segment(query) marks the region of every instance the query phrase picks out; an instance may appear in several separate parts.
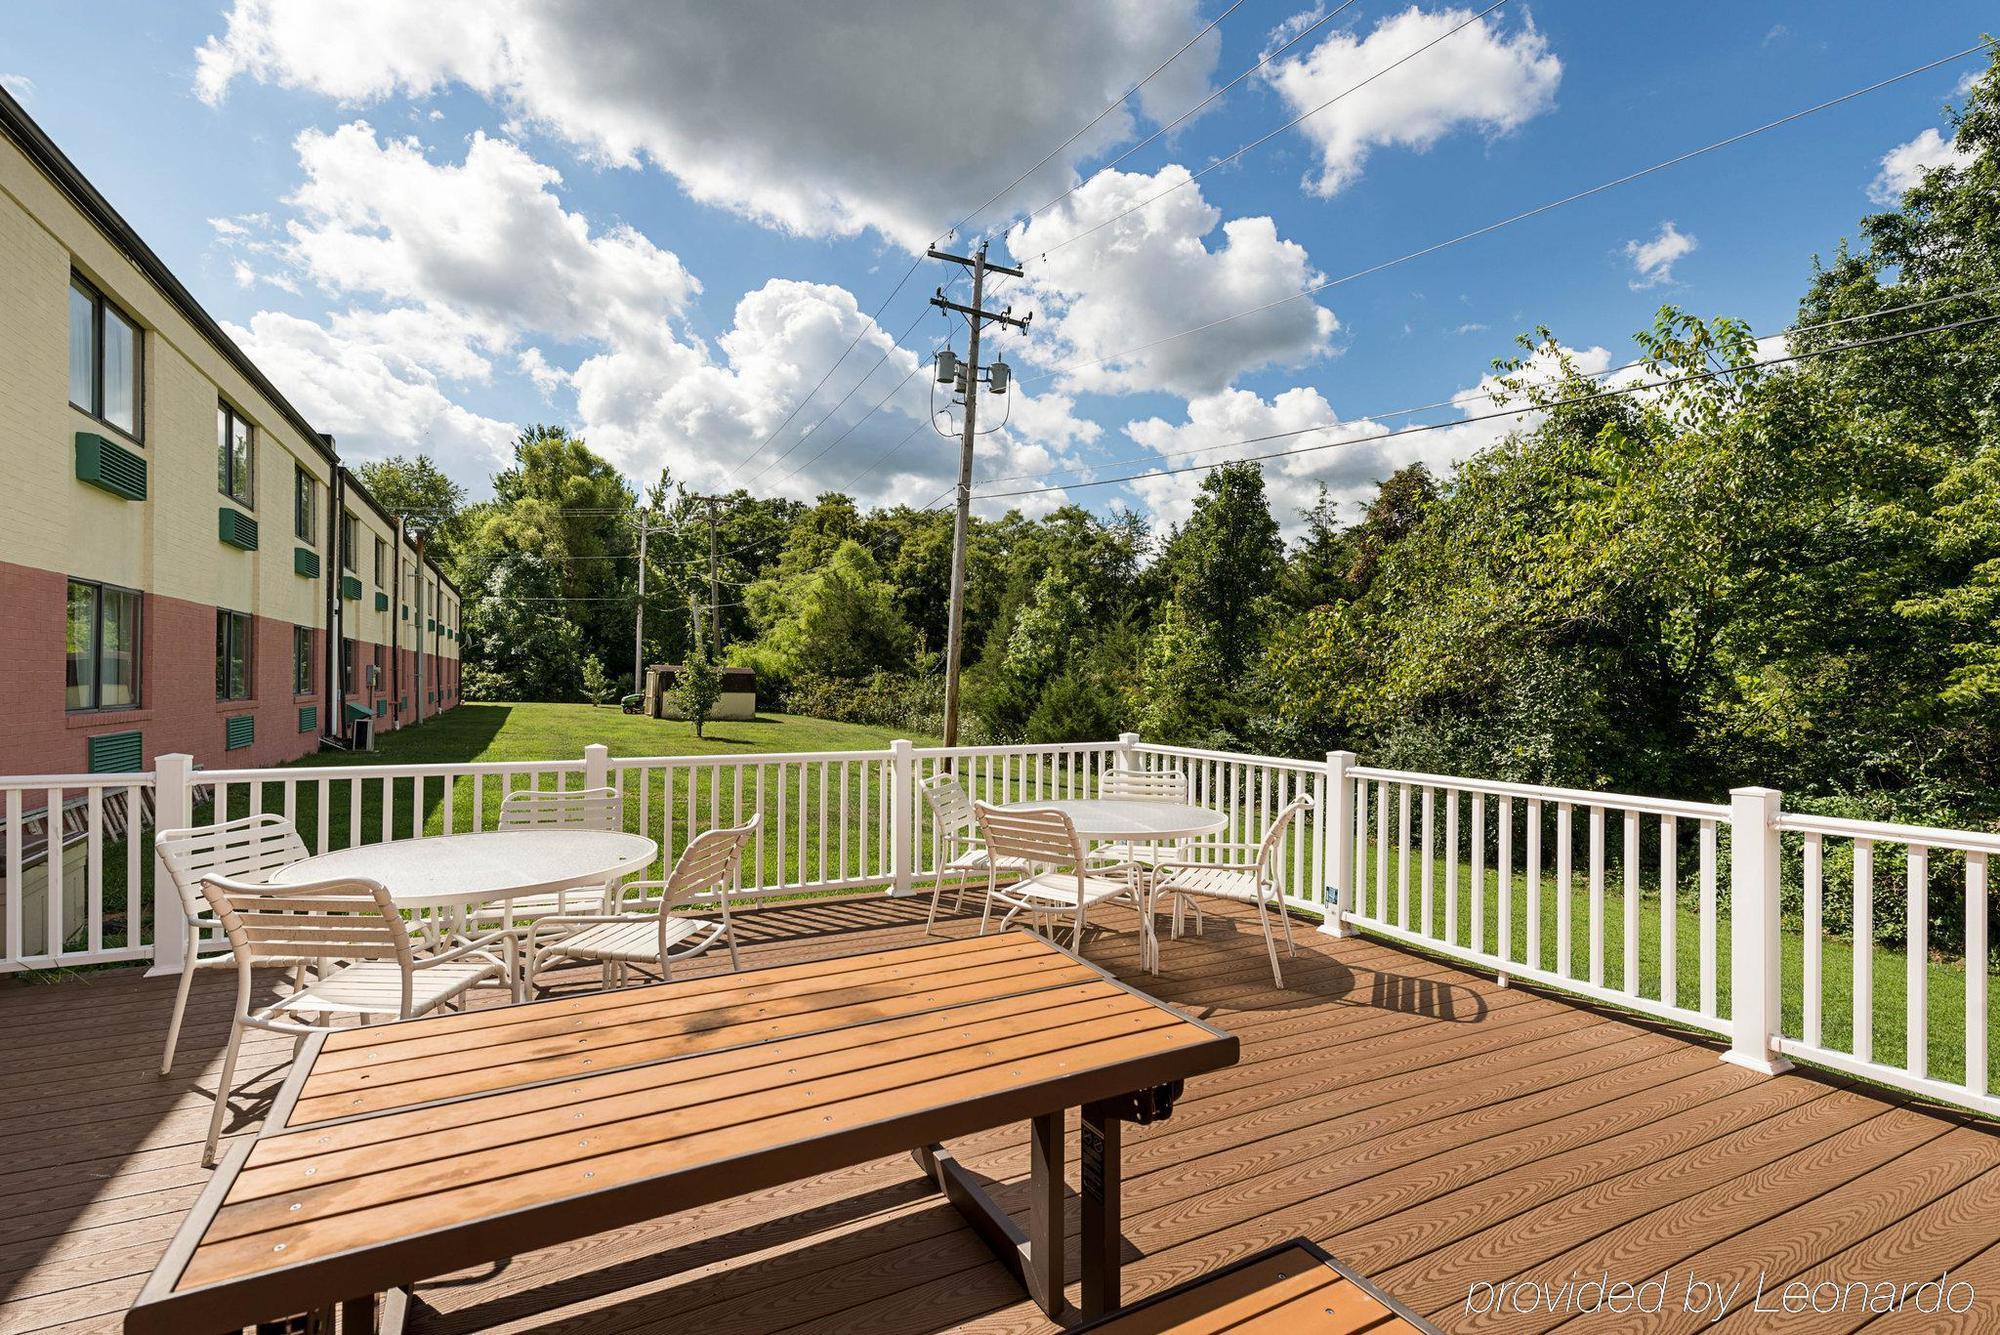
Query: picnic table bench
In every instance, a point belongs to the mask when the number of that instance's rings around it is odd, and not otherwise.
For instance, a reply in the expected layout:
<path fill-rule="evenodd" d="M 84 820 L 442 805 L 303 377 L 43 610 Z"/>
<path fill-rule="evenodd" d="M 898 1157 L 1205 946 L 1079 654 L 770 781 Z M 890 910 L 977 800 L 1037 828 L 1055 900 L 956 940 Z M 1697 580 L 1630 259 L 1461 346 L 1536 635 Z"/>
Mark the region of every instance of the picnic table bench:
<path fill-rule="evenodd" d="M 337 1305 L 347 1332 L 395 1328 L 412 1283 L 909 1150 L 1051 1317 L 1063 1309 L 1063 1116 L 1082 1108 L 1082 1305 L 1087 1318 L 1119 1304 L 1119 1149 L 1122 1124 L 1166 1117 L 1185 1078 L 1234 1063 L 1237 1039 L 1173 1010 L 1042 939 L 1020 931 L 313 1035 L 305 1044 L 258 1135 L 234 1145 L 125 1318 L 131 1335 L 227 1331 L 304 1314 L 329 1328 Z M 1031 1124 L 1029 1227 L 1019 1229 L 941 1142 L 1023 1120 Z"/>

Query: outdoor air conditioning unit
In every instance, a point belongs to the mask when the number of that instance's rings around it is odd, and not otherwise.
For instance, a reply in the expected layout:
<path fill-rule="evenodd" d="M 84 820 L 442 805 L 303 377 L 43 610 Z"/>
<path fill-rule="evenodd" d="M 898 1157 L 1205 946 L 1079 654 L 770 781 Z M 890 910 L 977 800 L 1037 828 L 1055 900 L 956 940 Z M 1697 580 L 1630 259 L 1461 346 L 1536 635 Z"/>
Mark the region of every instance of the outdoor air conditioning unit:
<path fill-rule="evenodd" d="M 374 752 L 375 746 L 375 720 L 371 717 L 360 717 L 353 720 L 351 727 L 351 748 L 356 751 Z"/>

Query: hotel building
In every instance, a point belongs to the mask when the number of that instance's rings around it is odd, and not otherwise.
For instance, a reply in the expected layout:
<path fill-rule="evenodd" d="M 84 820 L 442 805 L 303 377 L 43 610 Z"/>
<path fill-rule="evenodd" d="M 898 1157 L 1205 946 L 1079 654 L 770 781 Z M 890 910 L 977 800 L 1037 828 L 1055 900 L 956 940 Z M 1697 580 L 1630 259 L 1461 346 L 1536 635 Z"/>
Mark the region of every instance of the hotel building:
<path fill-rule="evenodd" d="M 70 773 L 144 770 L 158 753 L 189 752 L 201 766 L 261 766 L 291 760 L 354 736 L 356 719 L 384 731 L 412 724 L 458 703 L 459 593 L 422 554 L 419 540 L 341 464 L 332 437 L 314 429 L 10 96 L 0 90 L 0 773 Z"/>

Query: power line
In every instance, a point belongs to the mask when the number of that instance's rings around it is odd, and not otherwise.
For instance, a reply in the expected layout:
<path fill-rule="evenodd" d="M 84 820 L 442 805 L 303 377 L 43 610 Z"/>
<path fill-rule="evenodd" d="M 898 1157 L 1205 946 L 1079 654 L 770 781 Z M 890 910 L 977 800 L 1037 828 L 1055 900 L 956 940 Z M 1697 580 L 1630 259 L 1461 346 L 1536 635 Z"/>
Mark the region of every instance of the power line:
<path fill-rule="evenodd" d="M 1079 474 L 1107 468 L 1187 457 L 1295 435 L 1296 430 L 1189 449 L 1123 457 L 1056 471 L 1013 475 L 986 479 L 985 485 Z M 1756 337 L 1793 336 L 1926 308 L 1947 302 L 2000 293 L 2000 283 L 1927 298 L 1877 310 L 1785 328 L 1776 334 Z M 1487 396 L 1486 390 L 1471 389 L 1445 399 L 1409 407 L 1366 414 L 1343 421 L 1333 421 L 1298 430 L 1305 431 L 1331 429 L 1360 422 L 1397 417 L 1479 401 Z M 1587 380 L 1602 380 L 1648 364 L 1648 358 L 1639 358 L 1583 376 Z"/>
<path fill-rule="evenodd" d="M 1261 313 L 1444 250 L 1743 141 L 1988 49 L 1994 43 L 1983 41 L 1956 52 L 1752 128 L 1526 210 L 1422 248 L 1313 285 L 1298 292 L 1104 356 L 1067 363 L 1023 378 L 1023 383 L 1032 383 L 1124 358 Z"/>
<path fill-rule="evenodd" d="M 2000 314 L 1992 314 L 1764 360 L 1748 366 L 1713 369 L 1520 407 L 1469 416 L 1450 422 L 1420 424 L 1346 441 L 1335 441 L 1261 453 L 1223 462 L 1262 462 L 1346 446 L 1374 444 L 1382 441 L 1607 400 L 1642 391 L 1711 380 L 1753 369 L 1801 362 L 1819 357 L 1904 341 L 1910 338 L 1999 322 Z M 1217 465 L 1193 464 L 1089 481 L 983 494 L 979 499 L 1001 499 L 1088 488 L 1202 471 Z M 1310 434 L 1331 429 L 1327 423 L 1239 441 L 1237 445 Z"/>

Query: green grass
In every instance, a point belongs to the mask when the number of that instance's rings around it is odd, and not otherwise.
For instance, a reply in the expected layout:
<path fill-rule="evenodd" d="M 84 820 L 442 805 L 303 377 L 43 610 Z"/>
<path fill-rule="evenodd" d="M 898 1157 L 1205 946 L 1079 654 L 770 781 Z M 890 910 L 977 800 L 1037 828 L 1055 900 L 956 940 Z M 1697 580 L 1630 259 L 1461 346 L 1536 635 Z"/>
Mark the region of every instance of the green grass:
<path fill-rule="evenodd" d="M 1965 1069 L 1965 960 L 1933 956 L 1926 967 L 1927 1074 L 1943 1081 L 1962 1081 Z M 1906 952 L 1877 944 L 1873 950 L 1872 1026 L 1873 1060 L 1901 1067 L 1908 1051 Z M 1822 1046 L 1851 1053 L 1853 1046 L 1853 941 L 1828 935 L 1821 946 Z M 1558 885 L 1548 866 L 1554 856 L 1547 846 L 1540 887 L 1541 949 L 1531 962 L 1527 931 L 1527 877 L 1518 867 L 1511 880 L 1510 908 L 1511 936 L 1508 958 L 1556 972 Z M 1699 893 L 1692 876 L 1680 876 L 1674 914 L 1675 1004 L 1697 1011 L 1701 1007 Z M 1655 1001 L 1661 998 L 1662 926 L 1656 868 L 1649 861 L 1638 894 L 1638 994 Z M 1603 915 L 1603 984 L 1624 989 L 1626 925 L 1622 866 L 1613 859 L 1606 868 Z M 1803 1033 L 1804 941 L 1798 928 L 1789 925 L 1781 931 L 1784 1034 Z M 1589 979 L 1590 901 L 1582 856 L 1577 857 L 1571 896 L 1572 936 L 1568 977 Z M 1442 857 L 1433 862 L 1433 905 L 1427 928 L 1421 922 L 1421 857 L 1411 850 L 1409 928 L 1444 937 L 1446 866 Z M 1725 901 L 1716 927 L 1717 1015 L 1729 1017 L 1729 915 Z M 1497 953 L 1500 877 L 1490 865 L 1484 871 L 1484 950 Z M 1473 888 L 1468 861 L 1458 867 L 1456 945 L 1471 945 Z M 1979 968 L 1988 991 L 1988 1066 L 2000 1052 L 2000 980 Z M 1377 910 L 1373 841 L 1360 887 L 1368 914 Z M 1397 861 L 1390 852 L 1388 921 L 1396 924 L 1400 887 Z M 1728 863 L 1725 839 L 1717 875 L 1726 884 Z"/>

